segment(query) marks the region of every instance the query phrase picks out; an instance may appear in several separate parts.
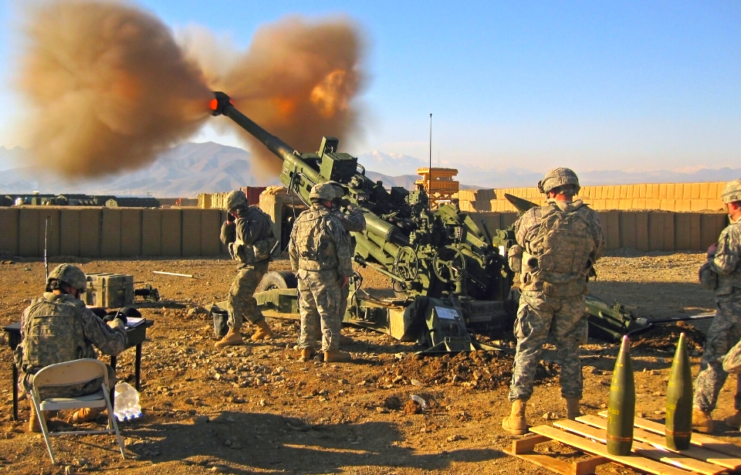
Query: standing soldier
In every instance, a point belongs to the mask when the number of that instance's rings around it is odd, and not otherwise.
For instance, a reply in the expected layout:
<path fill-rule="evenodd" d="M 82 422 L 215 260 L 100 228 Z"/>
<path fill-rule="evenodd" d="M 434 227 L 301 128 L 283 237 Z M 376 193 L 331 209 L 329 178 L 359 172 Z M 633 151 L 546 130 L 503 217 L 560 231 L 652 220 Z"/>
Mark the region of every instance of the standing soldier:
<path fill-rule="evenodd" d="M 336 196 L 335 187 L 330 184 L 317 184 L 312 189 L 310 195 L 313 207 L 301 213 L 294 225 L 289 246 L 289 253 L 293 272 L 298 275 L 299 307 L 301 318 L 301 330 L 299 344 L 302 361 L 310 360 L 316 351 L 313 347 L 317 323 L 321 324 L 322 346 L 325 362 L 342 362 L 351 361 L 350 354 L 339 351 L 342 316 L 339 314 L 342 289 L 348 285 L 349 279 L 353 273 L 350 246 L 345 232 L 339 219 L 331 212 L 332 202 Z"/>
<path fill-rule="evenodd" d="M 598 214 L 573 197 L 581 190 L 577 175 L 568 168 L 557 168 L 548 172 L 538 184 L 539 190 L 547 195 L 547 205 L 530 209 L 519 218 L 515 226 L 517 244 L 509 249 L 509 265 L 514 270 L 520 269 L 520 302 L 514 332 L 518 341 L 509 396 L 512 405 L 511 414 L 501 422 L 504 429 L 514 434 L 524 434 L 528 429 L 525 415 L 527 402 L 532 394 L 535 374 L 542 347 L 550 333 L 554 337 L 561 368 L 560 380 L 569 420 L 579 416 L 579 402 L 582 396 L 583 381 L 578 349 L 587 339 L 587 321 L 585 317 L 585 296 L 588 291 L 587 279 L 593 265 L 602 254 L 604 242 Z"/>
<path fill-rule="evenodd" d="M 741 338 L 741 269 L 738 264 L 741 251 L 741 178 L 727 183 L 721 197 L 725 204 L 731 223 L 721 232 L 718 242 L 709 247 L 707 253 L 707 262 L 700 268 L 700 279 L 702 284 L 715 292 L 717 311 L 707 335 L 702 358 L 700 371 L 695 382 L 692 422 L 693 429 L 705 433 L 713 431 L 713 422 L 710 415 L 715 407 L 719 392 L 725 382 L 727 375 L 722 366 L 722 358 Z M 741 377 L 736 384 L 735 405 L 736 413 L 725 419 L 726 424 L 738 428 L 741 424 Z"/>
<path fill-rule="evenodd" d="M 61 264 L 50 272 L 47 281 L 46 291 L 41 298 L 34 300 L 23 312 L 21 320 L 22 341 L 15 350 L 15 363 L 21 371 L 19 382 L 20 389 L 27 394 L 32 390 L 34 374 L 48 365 L 86 358 L 97 359 L 95 347 L 105 354 L 115 356 L 125 349 L 127 342 L 125 327 L 126 316 L 118 316 L 107 324 L 86 307 L 80 296 L 85 292 L 87 281 L 86 276 L 80 268 L 67 264 Z M 85 383 L 55 388 L 45 388 L 42 392 L 42 398 L 53 397 L 79 397 L 97 392 L 103 382 L 102 377 Z M 93 421 L 100 409 L 82 408 L 73 414 L 71 421 L 75 423 Z M 41 432 L 41 427 L 32 404 L 29 425 L 29 432 Z M 110 384 L 115 384 L 116 380 L 114 369 L 107 365 Z"/>
<path fill-rule="evenodd" d="M 253 341 L 272 338 L 273 334 L 260 310 L 253 295 L 258 284 L 267 271 L 272 249 L 275 244 L 270 217 L 256 206 L 249 206 L 244 192 L 237 190 L 229 193 L 226 198 L 227 221 L 222 225 L 220 239 L 228 247 L 231 257 L 239 262 L 237 274 L 231 285 L 227 299 L 229 315 L 228 320 L 229 331 L 225 337 L 215 344 L 216 348 L 244 343 L 240 332 L 243 319 L 247 319 L 259 328 L 251 337 Z"/>

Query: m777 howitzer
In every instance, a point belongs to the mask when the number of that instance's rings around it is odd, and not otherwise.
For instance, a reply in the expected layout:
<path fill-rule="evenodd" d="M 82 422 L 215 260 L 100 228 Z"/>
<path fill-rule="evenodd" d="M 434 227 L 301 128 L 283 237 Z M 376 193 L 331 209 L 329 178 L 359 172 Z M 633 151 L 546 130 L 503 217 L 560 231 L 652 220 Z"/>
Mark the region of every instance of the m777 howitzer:
<path fill-rule="evenodd" d="M 688 320 L 695 320 L 711 318 L 715 314 L 704 314 L 688 316 L 680 316 L 663 319 L 648 320 L 634 315 L 619 302 L 611 305 L 592 295 L 586 295 L 586 314 L 588 315 L 589 331 L 589 336 L 618 343 L 624 335 L 632 335 L 650 329 L 653 325 Z M 506 249 L 515 243 L 514 225 L 506 230 L 500 230 L 494 239 L 494 244 Z M 521 214 L 538 205 L 528 200 L 511 195 L 505 193 L 505 197 L 516 209 Z"/>
<path fill-rule="evenodd" d="M 415 341 L 429 352 L 466 351 L 481 348 L 469 332 L 468 327 L 505 332 L 512 327 L 515 309 L 509 296 L 512 275 L 499 248 L 493 245 L 487 230 L 479 228 L 471 216 L 447 204 L 430 211 L 427 193 L 422 188 L 412 193 L 401 187 L 392 187 L 388 192 L 381 183 L 369 179 L 355 157 L 338 151 L 338 138 L 324 137 L 317 153 L 300 153 L 258 125 L 235 108 L 226 94 L 217 91 L 211 105 L 213 115 L 225 115 L 242 127 L 282 160 L 281 182 L 308 206 L 311 186 L 326 181 L 336 182 L 344 191 L 343 203 L 351 203 L 364 213 L 367 226 L 364 232 L 354 233 L 356 262 L 374 269 L 390 279 L 399 298 L 381 300 L 362 291 L 360 278 L 353 281 L 344 322 L 385 332 L 402 341 Z M 266 315 L 283 316 L 296 314 L 296 290 L 283 281 L 255 295 Z"/>

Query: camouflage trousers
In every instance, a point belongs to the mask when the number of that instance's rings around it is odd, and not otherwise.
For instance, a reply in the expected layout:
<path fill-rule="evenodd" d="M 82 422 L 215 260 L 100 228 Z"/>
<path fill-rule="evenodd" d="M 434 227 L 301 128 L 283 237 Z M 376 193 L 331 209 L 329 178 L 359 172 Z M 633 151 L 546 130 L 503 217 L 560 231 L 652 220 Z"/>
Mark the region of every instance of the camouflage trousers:
<path fill-rule="evenodd" d="M 228 321 L 228 326 L 236 331 L 240 329 L 244 319 L 254 323 L 260 322 L 264 317 L 258 308 L 257 303 L 253 295 L 259 283 L 262 279 L 268 269 L 268 261 L 245 267 L 239 270 L 231 285 L 227 298 L 227 309 L 229 314 Z"/>
<path fill-rule="evenodd" d="M 322 340 L 322 351 L 338 350 L 340 343 L 340 334 L 342 318 L 339 313 L 342 291 L 338 275 L 335 270 L 319 271 L 311 271 L 299 270 L 298 275 L 298 282 L 299 298 L 298 303 L 301 320 L 301 326 L 299 344 L 300 349 L 314 348 L 319 327 L 321 328 Z"/>
<path fill-rule="evenodd" d="M 43 399 L 53 397 L 76 397 L 91 394 L 97 391 L 101 386 L 103 382 L 103 378 L 96 378 L 84 383 L 79 383 L 74 385 L 58 386 L 47 386 L 40 391 L 40 397 Z M 30 396 L 33 386 L 33 378 L 36 373 L 24 373 L 19 374 L 19 389 L 22 393 Z M 115 385 L 118 380 L 116 376 L 115 371 L 111 366 L 107 366 L 110 389 Z"/>
<path fill-rule="evenodd" d="M 340 321 L 342 321 L 346 312 L 348 304 L 348 299 L 350 290 L 350 286 L 349 284 L 339 290 L 341 291 L 339 314 L 340 316 Z M 320 342 L 322 338 L 321 330 L 319 325 L 315 325 L 313 329 L 312 328 L 313 333 L 311 338 L 315 341 Z M 300 343 L 300 334 L 299 336 L 299 345 Z"/>
<path fill-rule="evenodd" d="M 715 407 L 718 395 L 727 378 L 728 374 L 723 368 L 723 358 L 741 338 L 741 301 L 717 302 L 718 309 L 708 332 L 702 356 L 700 370 L 694 384 L 694 405 L 704 411 L 710 413 Z M 734 407 L 741 410 L 741 378 L 737 379 Z"/>
<path fill-rule="evenodd" d="M 583 387 L 582 367 L 579 357 L 579 346 L 587 341 L 587 320 L 585 316 L 585 295 L 561 298 L 548 297 L 537 291 L 522 291 L 514 331 L 517 341 L 517 347 L 509 396 L 509 401 L 529 399 L 532 395 L 535 375 L 543 346 L 549 335 L 553 336 L 557 350 L 557 355 L 561 368 L 560 379 L 562 397 L 581 399 Z"/>

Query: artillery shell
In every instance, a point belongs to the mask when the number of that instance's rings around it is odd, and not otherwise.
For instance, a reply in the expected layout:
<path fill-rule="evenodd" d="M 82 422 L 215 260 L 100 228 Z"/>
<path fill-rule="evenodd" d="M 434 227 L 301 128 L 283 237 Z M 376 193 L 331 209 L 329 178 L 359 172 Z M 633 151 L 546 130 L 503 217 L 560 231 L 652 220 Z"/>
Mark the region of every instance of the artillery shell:
<path fill-rule="evenodd" d="M 691 427 L 693 396 L 691 371 L 685 335 L 681 333 L 675 353 L 667 388 L 665 433 L 667 447 L 677 450 L 684 450 L 689 449 L 691 437 Z"/>
<path fill-rule="evenodd" d="M 635 390 L 633 369 L 630 354 L 628 337 L 624 336 L 614 369 L 610 387 L 608 404 L 607 449 L 611 455 L 629 455 L 632 448 L 635 406 Z"/>

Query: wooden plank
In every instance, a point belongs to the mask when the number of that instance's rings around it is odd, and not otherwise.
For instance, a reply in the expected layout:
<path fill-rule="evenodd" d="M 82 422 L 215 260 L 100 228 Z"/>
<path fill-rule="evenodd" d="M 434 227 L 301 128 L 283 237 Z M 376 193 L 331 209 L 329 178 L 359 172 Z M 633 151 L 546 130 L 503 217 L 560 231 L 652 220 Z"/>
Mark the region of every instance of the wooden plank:
<path fill-rule="evenodd" d="M 741 458 L 741 447 L 734 444 L 725 442 L 693 431 L 691 441 L 692 444 L 703 447 L 707 449 L 713 450 L 736 457 Z M 663 435 L 666 427 L 662 424 L 642 418 L 636 417 L 634 422 L 635 426 L 646 430 L 652 432 Z M 607 417 L 606 411 L 601 411 L 598 416 Z"/>
<path fill-rule="evenodd" d="M 513 441 L 512 449 L 512 453 L 517 454 L 531 452 L 537 444 L 548 442 L 552 439 L 543 436 L 535 435 L 531 435 L 521 439 Z"/>
<path fill-rule="evenodd" d="M 504 452 L 521 459 L 563 475 L 586 475 L 594 472 L 577 472 L 576 465 L 563 461 L 551 456 L 533 453 L 529 453 L 519 454 L 504 450 Z"/>
<path fill-rule="evenodd" d="M 674 451 L 688 456 L 713 464 L 730 469 L 735 469 L 741 466 L 741 459 L 725 454 L 697 446 L 690 446 L 688 450 Z M 634 438 L 639 441 L 649 443 L 655 446 L 672 451 L 665 444 L 665 436 L 647 431 L 638 427 L 634 427 Z M 604 430 L 607 426 L 607 419 L 592 415 L 582 416 L 577 418 L 578 421 L 585 423 Z M 694 439 L 695 434 L 691 435 Z"/>
<path fill-rule="evenodd" d="M 530 429 L 531 432 L 548 437 L 581 450 L 608 458 L 619 463 L 653 474 L 680 475 L 685 475 L 690 472 L 646 458 L 633 455 L 625 456 L 613 455 L 608 453 L 605 445 L 571 434 L 550 426 L 537 426 Z"/>
<path fill-rule="evenodd" d="M 635 434 L 634 435 L 632 450 L 635 454 L 669 464 L 682 469 L 694 471 L 706 475 L 716 475 L 726 471 L 726 468 L 699 460 L 697 460 L 687 455 L 668 450 L 664 447 L 656 447 L 636 439 Z M 568 420 L 554 422 L 555 426 L 583 436 L 595 439 L 602 443 L 606 443 L 606 430 L 603 428 L 597 428 L 575 421 Z"/>

